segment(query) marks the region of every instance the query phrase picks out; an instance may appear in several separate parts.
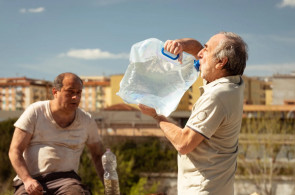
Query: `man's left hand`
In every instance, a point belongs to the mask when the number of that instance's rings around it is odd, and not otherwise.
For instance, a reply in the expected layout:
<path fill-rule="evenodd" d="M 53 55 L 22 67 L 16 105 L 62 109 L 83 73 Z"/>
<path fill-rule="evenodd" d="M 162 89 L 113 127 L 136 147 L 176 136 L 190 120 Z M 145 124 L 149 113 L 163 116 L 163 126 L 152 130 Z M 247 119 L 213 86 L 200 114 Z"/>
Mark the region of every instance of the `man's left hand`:
<path fill-rule="evenodd" d="M 139 104 L 139 108 L 142 113 L 146 115 L 150 116 L 154 118 L 157 117 L 157 114 L 155 109 L 142 104 Z"/>

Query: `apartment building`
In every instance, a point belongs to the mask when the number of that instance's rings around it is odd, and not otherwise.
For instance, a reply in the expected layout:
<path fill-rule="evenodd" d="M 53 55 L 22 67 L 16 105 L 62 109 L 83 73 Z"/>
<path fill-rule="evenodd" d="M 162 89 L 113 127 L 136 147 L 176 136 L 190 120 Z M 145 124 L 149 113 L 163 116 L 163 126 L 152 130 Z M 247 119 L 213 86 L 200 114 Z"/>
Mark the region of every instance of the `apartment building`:
<path fill-rule="evenodd" d="M 110 100 L 110 105 L 114 105 L 124 103 L 124 102 L 120 96 L 119 96 L 115 94 L 119 91 L 120 87 L 120 83 L 123 78 L 124 74 L 118 74 L 116 75 L 111 75 L 110 78 L 110 90 L 111 96 L 109 102 Z M 132 105 L 133 107 L 137 107 L 136 105 Z"/>
<path fill-rule="evenodd" d="M 38 101 L 46 100 L 52 98 L 51 89 L 52 85 L 51 82 L 23 77 L 18 77 L 14 78 L 0 78 L 0 110 L 14 111 L 17 110 L 23 110 L 32 103 Z"/>
<path fill-rule="evenodd" d="M 274 75 L 273 78 L 273 97 L 272 95 L 274 105 L 281 105 L 286 103 L 284 102 L 295 100 L 295 71 L 294 73 L 287 75 Z"/>
<path fill-rule="evenodd" d="M 272 82 L 270 78 L 250 77 L 243 76 L 244 84 L 245 82 L 244 98 L 245 104 L 264 105 L 270 105 L 272 102 Z"/>
<path fill-rule="evenodd" d="M 97 111 L 105 108 L 111 105 L 110 99 L 111 95 L 110 86 L 110 80 L 108 77 L 100 76 L 80 76 L 80 77 L 83 81 L 84 86 L 81 97 L 80 106 L 82 108 L 87 111 Z"/>

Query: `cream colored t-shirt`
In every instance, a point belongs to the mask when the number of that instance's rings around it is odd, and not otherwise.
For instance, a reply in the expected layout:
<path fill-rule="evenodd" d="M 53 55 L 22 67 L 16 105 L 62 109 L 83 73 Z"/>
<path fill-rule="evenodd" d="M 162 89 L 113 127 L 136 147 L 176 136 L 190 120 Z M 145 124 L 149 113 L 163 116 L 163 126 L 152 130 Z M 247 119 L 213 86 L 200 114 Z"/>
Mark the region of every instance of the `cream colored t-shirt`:
<path fill-rule="evenodd" d="M 30 175 L 34 176 L 47 173 L 73 170 L 77 173 L 81 154 L 84 148 L 85 144 L 91 144 L 96 142 L 100 142 L 100 138 L 98 134 L 98 129 L 96 123 L 90 114 L 78 108 L 76 112 L 75 120 L 73 122 L 69 127 L 61 128 L 55 121 L 52 116 L 49 105 L 49 101 L 42 101 L 31 104 L 16 122 L 14 126 L 19 128 L 33 135 L 29 145 L 25 150 L 23 155 L 29 170 Z M 16 176 L 15 180 L 19 178 Z"/>
<path fill-rule="evenodd" d="M 243 108 L 243 97 L 244 85 L 241 76 L 232 76 L 219 79 L 200 88 L 201 92 L 201 96 L 195 104 L 191 115 L 186 125 L 206 137 L 194 150 L 186 155 L 178 155 L 178 195 L 234 195 L 234 176 L 236 168 L 236 160 L 238 152 L 238 137 L 241 127 Z"/>

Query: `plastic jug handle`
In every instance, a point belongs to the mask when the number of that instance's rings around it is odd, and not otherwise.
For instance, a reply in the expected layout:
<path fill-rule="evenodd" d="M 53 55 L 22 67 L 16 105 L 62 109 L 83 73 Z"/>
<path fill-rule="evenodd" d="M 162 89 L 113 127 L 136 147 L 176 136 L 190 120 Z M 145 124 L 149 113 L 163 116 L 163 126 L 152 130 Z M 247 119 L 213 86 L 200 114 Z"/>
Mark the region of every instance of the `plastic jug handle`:
<path fill-rule="evenodd" d="M 179 54 L 175 57 L 171 56 L 164 52 L 165 51 L 163 47 L 161 51 L 163 55 L 173 60 L 175 60 L 179 58 Z M 168 53 L 169 53 L 169 52 L 168 51 Z"/>

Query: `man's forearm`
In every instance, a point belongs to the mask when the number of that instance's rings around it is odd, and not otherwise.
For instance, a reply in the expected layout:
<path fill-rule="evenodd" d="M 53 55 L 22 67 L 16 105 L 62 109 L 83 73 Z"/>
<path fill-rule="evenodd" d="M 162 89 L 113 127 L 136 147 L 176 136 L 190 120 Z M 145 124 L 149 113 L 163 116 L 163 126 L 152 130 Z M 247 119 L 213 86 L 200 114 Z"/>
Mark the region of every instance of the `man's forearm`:
<path fill-rule="evenodd" d="M 11 150 L 9 153 L 10 160 L 13 167 L 20 179 L 24 182 L 29 179 L 32 179 L 32 177 L 29 173 L 26 163 L 22 155 L 23 154 L 19 152 L 14 150 Z"/>
<path fill-rule="evenodd" d="M 97 156 L 94 160 L 96 170 L 98 175 L 102 182 L 103 184 L 104 182 L 103 176 L 104 172 L 103 167 L 102 168 L 101 156 Z"/>
<path fill-rule="evenodd" d="M 198 41 L 194 39 L 190 38 L 182 38 L 184 39 L 180 39 L 174 40 L 178 42 L 182 45 L 183 49 L 183 51 L 184 51 L 196 57 L 197 59 L 197 54 L 198 54 L 200 50 L 202 50 L 203 47 L 201 43 Z"/>
<path fill-rule="evenodd" d="M 95 167 L 97 173 L 102 182 L 103 183 L 104 183 L 103 176 L 104 172 L 102 164 L 102 159 L 103 151 L 103 145 L 99 142 L 96 143 L 88 145 L 88 147 L 90 151 Z"/>
<path fill-rule="evenodd" d="M 203 136 L 187 127 L 181 128 L 174 124 L 168 121 L 168 119 L 163 116 L 157 116 L 159 115 L 153 117 L 157 120 L 161 129 L 164 133 L 165 136 L 171 143 L 180 154 L 186 154 L 190 152 L 202 142 L 204 138 Z"/>
<path fill-rule="evenodd" d="M 16 128 L 12 139 L 9 151 L 9 157 L 12 165 L 18 175 L 23 182 L 24 182 L 28 179 L 32 179 L 31 175 L 29 173 L 26 162 L 25 161 L 23 155 L 24 150 L 27 148 L 31 139 L 32 135 L 18 128 Z"/>
<path fill-rule="evenodd" d="M 182 129 L 168 120 L 166 117 L 157 115 L 158 116 L 153 117 L 158 123 L 166 138 L 170 141 L 177 151 L 180 151 L 182 147 L 182 140 L 181 142 L 182 136 Z"/>

